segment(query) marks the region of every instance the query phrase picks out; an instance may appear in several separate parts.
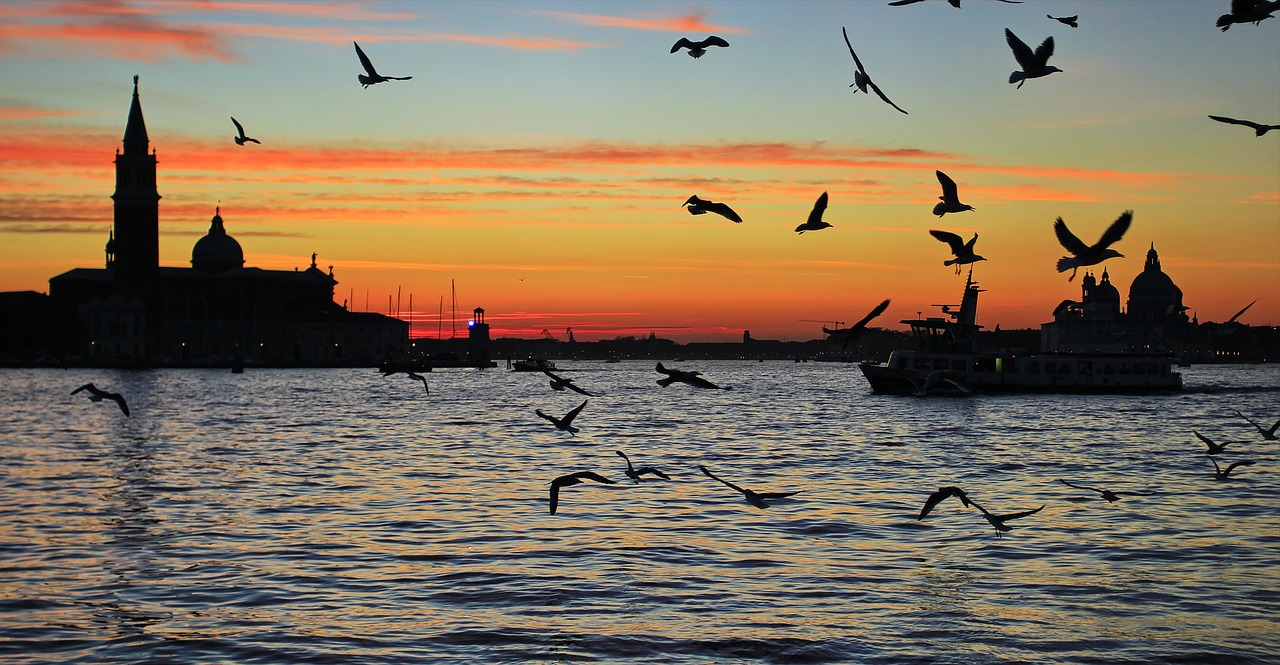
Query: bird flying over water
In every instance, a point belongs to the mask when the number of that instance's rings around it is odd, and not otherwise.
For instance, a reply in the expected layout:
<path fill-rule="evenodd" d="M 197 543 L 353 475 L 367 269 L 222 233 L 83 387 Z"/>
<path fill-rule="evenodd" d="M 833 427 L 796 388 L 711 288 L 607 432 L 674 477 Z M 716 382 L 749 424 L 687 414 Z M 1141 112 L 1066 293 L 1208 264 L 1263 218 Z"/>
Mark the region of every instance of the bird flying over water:
<path fill-rule="evenodd" d="M 411 80 L 412 76 L 403 77 L 383 76 L 378 73 L 369 59 L 362 50 L 357 43 L 353 41 L 357 55 L 367 75 L 358 75 L 358 79 L 364 88 L 372 85 L 390 80 Z"/>
<path fill-rule="evenodd" d="M 956 274 L 960 274 L 962 264 L 970 264 L 987 259 L 983 256 L 977 255 L 974 251 L 974 246 L 978 237 L 977 233 L 966 243 L 959 235 L 947 231 L 937 230 L 930 230 L 929 234 L 938 240 L 948 244 L 954 258 L 944 261 L 944 266 L 955 265 Z"/>
<path fill-rule="evenodd" d="M 960 499 L 965 507 L 969 507 L 971 503 L 966 494 L 961 488 L 954 486 L 945 486 L 940 488 L 928 497 L 918 517 L 918 521 L 922 520 L 942 501 L 950 497 L 955 497 Z"/>
<path fill-rule="evenodd" d="M 614 481 L 591 471 L 581 471 L 555 478 L 550 484 L 549 497 L 549 514 L 556 514 L 559 501 L 560 488 L 579 484 L 587 480 L 605 484 L 616 484 Z"/>
<path fill-rule="evenodd" d="M 1272 17 L 1273 12 L 1280 10 L 1280 0 L 1232 0 L 1230 13 L 1222 15 L 1217 19 L 1216 24 L 1223 32 L 1227 31 L 1232 24 L 1238 23 L 1242 24 L 1247 23 L 1259 24 L 1263 20 Z"/>
<path fill-rule="evenodd" d="M 916 389 L 913 395 L 919 397 L 929 396 L 942 389 L 946 389 L 947 394 L 958 394 L 972 395 L 972 390 L 964 381 L 964 372 L 953 370 L 932 370 L 925 374 L 922 379 L 912 374 L 904 374 L 905 378 L 911 381 Z"/>
<path fill-rule="evenodd" d="M 1265 440 L 1277 440 L 1277 429 L 1280 429 L 1280 420 L 1278 420 L 1270 428 L 1266 428 L 1246 416 L 1238 410 L 1235 410 L 1235 413 L 1255 427 Z"/>
<path fill-rule="evenodd" d="M 699 468 L 703 474 L 719 482 L 736 491 L 741 492 L 748 503 L 760 509 L 764 509 L 770 506 L 765 500 L 779 499 L 788 497 L 799 493 L 799 491 L 789 492 L 770 492 L 758 493 L 749 489 L 743 488 L 722 479 L 714 475 L 704 465 L 699 465 Z"/>
<path fill-rule="evenodd" d="M 1054 231 L 1060 243 L 1073 256 L 1063 257 L 1057 261 L 1057 272 L 1065 272 L 1068 268 L 1073 271 L 1068 281 L 1073 280 L 1079 267 L 1099 264 L 1109 258 L 1121 257 L 1125 256 L 1109 246 L 1120 240 L 1130 225 L 1133 212 L 1129 210 L 1121 214 L 1104 232 L 1098 242 L 1091 246 L 1086 245 L 1068 229 L 1063 219 L 1059 216 L 1054 225 Z"/>
<path fill-rule="evenodd" d="M 1214 458 L 1209 457 L 1215 468 L 1215 478 L 1218 480 L 1228 480 L 1230 475 L 1235 468 L 1241 466 L 1251 466 L 1255 462 L 1251 460 L 1243 460 L 1232 463 L 1224 469 L 1220 467 Z"/>
<path fill-rule="evenodd" d="M 1074 28 L 1078 28 L 1078 15 L 1076 15 L 1065 17 L 1056 17 L 1046 14 L 1047 17 Z"/>
<path fill-rule="evenodd" d="M 1084 486 L 1076 485 L 1061 479 L 1058 480 L 1063 484 L 1076 489 L 1087 490 L 1099 493 L 1103 499 L 1109 502 L 1114 502 L 1118 500 L 1123 496 L 1131 495 L 1142 496 L 1150 496 L 1155 493 L 1143 492 L 1114 492 L 1110 490 Z"/>
<path fill-rule="evenodd" d="M 1280 125 L 1264 125 L 1256 122 L 1215 115 L 1209 115 L 1208 117 L 1214 120 L 1224 123 L 1246 126 L 1255 130 L 1255 135 L 1260 137 L 1272 130 L 1280 130 Z"/>
<path fill-rule="evenodd" d="M 652 467 L 646 466 L 638 469 L 634 468 L 630 459 L 626 454 L 619 450 L 615 453 L 622 457 L 626 462 L 627 468 L 624 472 L 626 476 L 632 479 L 637 484 L 645 480 L 640 477 L 647 474 L 656 476 L 664 480 L 670 480 L 670 476 L 663 472 Z"/>
<path fill-rule="evenodd" d="M 237 130 L 238 135 L 234 137 L 235 144 L 243 146 L 247 142 L 251 142 L 259 145 L 261 142 L 255 138 L 246 136 L 245 132 L 240 122 L 239 122 L 233 117 L 230 118 Z"/>
<path fill-rule="evenodd" d="M 975 507 L 979 508 L 985 518 L 995 529 L 997 533 L 997 537 L 1001 537 L 1002 533 L 1012 530 L 1005 522 L 1009 520 L 1018 519 L 1040 512 L 1045 506 L 1043 505 L 1037 508 L 1003 515 L 997 515 L 989 512 L 980 505 L 971 501 Z"/>
<path fill-rule="evenodd" d="M 588 400 L 584 400 L 582 404 L 571 410 L 564 416 L 560 418 L 546 414 L 539 409 L 535 409 L 536 415 L 552 423 L 557 429 L 568 432 L 573 436 L 580 430 L 570 424 L 587 404 Z"/>
<path fill-rule="evenodd" d="M 873 319 L 879 316 L 886 310 L 890 303 L 890 299 L 885 299 L 875 307 L 863 318 L 848 328 L 829 329 L 824 326 L 821 330 L 828 335 L 828 342 L 842 341 L 842 348 L 847 348 L 849 341 L 861 336 L 866 330 L 866 325 Z"/>
<path fill-rule="evenodd" d="M 1057 72 L 1063 72 L 1058 67 L 1047 65 L 1047 61 L 1054 53 L 1054 41 L 1052 36 L 1046 38 L 1034 52 L 1006 27 L 1005 31 L 1006 40 L 1022 70 L 1012 72 L 1009 78 L 1009 83 L 1018 83 L 1017 88 L 1021 87 L 1026 80 L 1042 77 Z"/>
<path fill-rule="evenodd" d="M 406 371 L 406 376 L 411 380 L 416 381 L 420 381 L 424 387 L 424 390 L 429 394 L 429 389 L 428 385 L 427 380 L 424 376 L 418 374 L 411 371 Z"/>
<path fill-rule="evenodd" d="M 1197 431 L 1193 430 L 1194 435 L 1207 446 L 1207 455 L 1216 455 L 1225 452 L 1225 447 L 1232 442 L 1224 442 L 1219 444 L 1211 440 Z"/>
<path fill-rule="evenodd" d="M 676 382 L 685 383 L 694 387 L 706 389 L 721 389 L 721 387 L 701 377 L 701 373 L 696 371 L 688 371 L 666 368 L 661 362 L 657 362 L 655 370 L 660 373 L 667 374 L 666 378 L 658 379 L 657 382 L 660 386 L 666 387 Z M 728 390 L 731 388 L 724 388 L 722 389 Z"/>
<path fill-rule="evenodd" d="M 567 379 L 559 376 L 543 368 L 543 373 L 550 378 L 550 386 L 553 390 L 560 391 L 567 389 L 580 394 L 588 396 L 596 396 L 577 386 L 572 379 Z"/>
<path fill-rule="evenodd" d="M 954 180 L 941 171 L 935 170 L 936 176 L 942 188 L 942 193 L 938 198 L 942 201 L 934 206 L 933 214 L 940 217 L 947 213 L 956 213 L 973 210 L 972 206 L 960 202 L 958 198 L 958 188 Z"/>
<path fill-rule="evenodd" d="M 701 41 L 697 42 L 693 42 L 684 36 L 672 46 L 670 53 L 675 53 L 682 48 L 688 48 L 688 55 L 696 59 L 702 57 L 706 52 L 708 46 L 728 47 L 729 43 L 725 39 L 712 35 Z"/>
<path fill-rule="evenodd" d="M 828 205 L 828 193 L 824 191 L 817 199 L 810 213 L 806 222 L 796 227 L 795 232 L 802 234 L 806 231 L 814 231 L 833 226 L 821 219 Z"/>
<path fill-rule="evenodd" d="M 719 202 L 715 202 L 699 198 L 697 195 L 693 195 L 681 206 L 688 206 L 687 210 L 692 215 L 701 215 L 710 212 L 718 214 L 736 223 L 740 223 L 744 220 L 726 204 Z"/>
<path fill-rule="evenodd" d="M 90 401 L 95 402 L 100 402 L 105 399 L 113 401 L 117 404 L 126 417 L 130 416 L 130 411 L 124 397 L 118 393 L 110 392 L 99 389 L 92 383 L 88 383 L 77 388 L 70 393 L 73 395 L 81 392 L 87 390 Z"/>
<path fill-rule="evenodd" d="M 856 87 L 859 92 L 868 93 L 868 87 L 872 91 L 884 101 L 902 113 L 907 115 L 907 112 L 892 102 L 870 78 L 860 60 L 854 51 L 847 35 L 847 30 L 842 26 L 842 33 L 849 51 L 855 63 L 856 69 L 854 76 L 854 83 L 850 84 L 850 87 Z"/>

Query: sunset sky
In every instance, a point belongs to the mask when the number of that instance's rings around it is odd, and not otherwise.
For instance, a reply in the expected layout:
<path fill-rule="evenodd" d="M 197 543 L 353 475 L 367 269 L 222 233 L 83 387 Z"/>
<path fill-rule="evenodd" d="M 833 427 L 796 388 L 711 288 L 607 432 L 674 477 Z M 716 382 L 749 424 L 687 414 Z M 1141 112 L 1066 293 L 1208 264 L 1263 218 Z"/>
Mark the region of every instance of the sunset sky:
<path fill-rule="evenodd" d="M 1280 326 L 1280 130 L 1257 138 L 1251 129 L 1211 121 L 1209 113 L 1280 125 L 1280 18 L 1218 30 L 1214 24 L 1230 1 L 964 0 L 962 10 L 936 0 L 894 8 L 884 2 L 336 2 L 115 1 L 0 3 L 0 291 L 48 291 L 49 278 L 75 267 L 100 267 L 112 220 L 113 160 L 122 136 L 136 73 L 150 141 L 159 159 L 161 266 L 186 266 L 217 205 L 250 266 L 289 270 L 316 262 L 335 271 L 338 303 L 384 313 L 398 292 L 404 318 L 412 295 L 414 335 L 436 335 L 442 298 L 447 319 L 453 282 L 460 312 L 483 306 L 495 336 L 575 335 L 583 340 L 654 334 L 683 341 L 817 338 L 823 321 L 853 323 L 885 297 L 893 304 L 874 325 L 900 328 L 898 321 L 958 300 L 963 285 L 929 228 L 979 236 L 980 325 L 1005 329 L 1039 327 L 1062 299 L 1080 297 L 1079 285 L 1053 267 L 1063 252 L 1051 229 L 1057 216 L 1089 244 L 1125 210 L 1134 210 L 1133 225 L 1105 266 L 1124 299 L 1152 244 L 1199 321 L 1223 321 L 1256 298 L 1241 322 Z M 1017 65 L 1003 35 L 1007 27 L 1033 47 L 1053 35 L 1059 72 L 1016 88 L 1006 81 Z M 840 32 L 843 25 L 873 79 L 908 115 L 849 87 L 855 69 Z M 973 211 L 936 218 L 937 168 L 952 176 Z M 688 214 L 680 205 L 692 194 L 732 205 L 745 222 Z M 382 74 L 414 78 L 362 88 L 352 41 L 358 41 Z M 667 51 L 682 35 L 698 41 L 712 33 L 731 43 L 698 59 Z M 794 233 L 823 191 L 829 192 L 828 230 Z M 262 145 L 236 146 L 231 115 Z M 1079 14 L 1078 30 L 1046 17 Z"/>

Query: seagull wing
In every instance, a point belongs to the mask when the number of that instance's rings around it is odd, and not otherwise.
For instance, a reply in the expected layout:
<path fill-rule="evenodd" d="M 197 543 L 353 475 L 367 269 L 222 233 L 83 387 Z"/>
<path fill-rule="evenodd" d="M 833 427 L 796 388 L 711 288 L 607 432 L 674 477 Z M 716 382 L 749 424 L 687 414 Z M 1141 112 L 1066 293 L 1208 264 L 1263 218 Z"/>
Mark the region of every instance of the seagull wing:
<path fill-rule="evenodd" d="M 691 42 L 687 37 L 682 37 L 671 47 L 670 53 L 675 53 L 682 48 L 689 48 L 691 49 L 696 48 L 693 42 Z"/>
<path fill-rule="evenodd" d="M 849 51 L 855 63 L 857 70 L 862 72 L 865 76 L 866 71 L 855 52 L 847 35 L 847 31 L 842 25 L 842 33 Z"/>
<path fill-rule="evenodd" d="M 958 188 L 954 180 L 938 169 L 936 173 L 937 178 L 942 188 L 942 194 L 941 199 L 948 203 L 958 203 Z"/>
<path fill-rule="evenodd" d="M 1224 477 L 1229 475 L 1236 467 L 1241 466 L 1250 466 L 1254 464 L 1254 461 L 1250 460 L 1241 460 L 1233 463 L 1229 465 L 1223 473 Z"/>
<path fill-rule="evenodd" d="M 806 224 L 814 224 L 822 221 L 822 217 L 828 205 L 828 193 L 824 191 L 816 200 L 814 206 L 809 215 Z"/>
<path fill-rule="evenodd" d="M 1234 322 L 1257 302 L 1257 298 L 1255 300 L 1232 316 L 1226 323 L 1230 323 Z"/>
<path fill-rule="evenodd" d="M 712 35 L 702 41 L 701 46 L 711 46 L 728 47 L 730 46 L 728 42 L 719 36 Z"/>
<path fill-rule="evenodd" d="M 1076 485 L 1061 479 L 1058 481 L 1069 487 L 1077 489 L 1088 490 L 1100 493 L 1103 493 L 1103 490 L 1093 487 Z"/>
<path fill-rule="evenodd" d="M 608 478 L 602 476 L 597 473 L 590 471 L 582 471 L 571 474 L 570 477 L 580 480 L 591 480 L 595 482 L 606 484 L 616 484 L 616 482 Z"/>
<path fill-rule="evenodd" d="M 1197 431 L 1193 430 L 1193 434 L 1207 446 L 1210 451 L 1218 450 L 1222 450 L 1226 443 L 1219 445 L 1214 442 Z"/>
<path fill-rule="evenodd" d="M 721 483 L 734 490 L 744 494 L 744 496 L 748 491 L 734 484 L 720 478 L 711 473 L 704 465 L 698 465 L 703 474 Z"/>
<path fill-rule="evenodd" d="M 885 299 L 874 308 L 862 319 L 853 325 L 852 328 L 862 328 L 869 322 L 880 315 L 886 310 L 890 303 L 890 299 Z"/>
<path fill-rule="evenodd" d="M 962 238 L 958 234 L 940 230 L 929 230 L 930 235 L 943 242 L 948 244 L 952 253 L 957 256 L 962 253 L 964 249 L 964 243 Z"/>
<path fill-rule="evenodd" d="M 550 415 L 543 412 L 539 409 L 535 409 L 535 414 L 544 419 L 558 426 L 560 424 L 560 420 Z"/>
<path fill-rule="evenodd" d="M 96 388 L 93 383 L 87 383 L 73 390 L 69 393 L 73 395 L 85 390 L 96 391 Z"/>
<path fill-rule="evenodd" d="M 726 204 L 718 202 L 708 202 L 706 206 L 708 210 L 716 213 L 736 223 L 742 223 L 742 218 Z"/>
<path fill-rule="evenodd" d="M 884 101 L 903 114 L 909 114 L 905 110 L 898 106 L 887 97 L 873 81 L 868 80 L 868 83 L 872 90 Z"/>
<path fill-rule="evenodd" d="M 670 480 L 670 476 L 663 472 L 652 467 L 642 467 L 642 468 L 635 470 L 636 475 L 640 475 L 649 474 L 654 475 L 665 480 Z"/>
<path fill-rule="evenodd" d="M 246 138 L 244 130 L 241 124 L 233 117 L 231 117 L 231 120 L 235 126 L 238 132 L 240 138 Z"/>
<path fill-rule="evenodd" d="M 1027 45 L 1008 29 L 1005 29 L 1006 40 L 1013 53 L 1015 59 L 1024 70 L 1033 67 L 1035 55 Z"/>
<path fill-rule="evenodd" d="M 562 420 L 563 425 L 568 426 L 577 416 L 587 404 L 589 400 L 584 400 L 584 402 L 567 413 Z"/>
<path fill-rule="evenodd" d="M 1003 521 L 1021 518 L 1040 512 L 1045 506 L 1043 505 L 1034 509 L 1004 515 L 996 516 L 997 521 Z"/>
<path fill-rule="evenodd" d="M 1121 239 L 1131 224 L 1132 216 L 1133 212 L 1130 210 L 1123 213 L 1111 224 L 1094 247 L 1100 249 L 1108 247 Z"/>
<path fill-rule="evenodd" d="M 1044 40 L 1034 53 L 1035 61 L 1038 66 L 1043 67 L 1054 52 L 1054 38 L 1051 36 Z"/>
<path fill-rule="evenodd" d="M 356 42 L 353 41 L 353 45 L 360 61 L 367 74 L 371 77 L 378 78 L 380 77 L 369 59 Z"/>
<path fill-rule="evenodd" d="M 1089 247 L 1069 230 L 1062 218 L 1058 217 L 1055 222 L 1054 227 L 1054 231 L 1060 244 L 1069 252 L 1074 255 L 1078 256 L 1088 251 Z"/>
<path fill-rule="evenodd" d="M 765 499 L 780 499 L 789 497 L 797 494 L 804 490 L 796 490 L 798 491 L 784 492 L 770 492 L 756 493 L 756 496 Z"/>

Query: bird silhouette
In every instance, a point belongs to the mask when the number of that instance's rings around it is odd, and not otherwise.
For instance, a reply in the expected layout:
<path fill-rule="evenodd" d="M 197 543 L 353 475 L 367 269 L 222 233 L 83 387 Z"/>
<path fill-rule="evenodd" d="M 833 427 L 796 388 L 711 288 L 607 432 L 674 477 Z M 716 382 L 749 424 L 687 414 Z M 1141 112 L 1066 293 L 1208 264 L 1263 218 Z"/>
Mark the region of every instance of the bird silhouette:
<path fill-rule="evenodd" d="M 938 169 L 935 173 L 943 191 L 939 198 L 941 202 L 935 205 L 932 213 L 940 217 L 947 213 L 956 213 L 973 210 L 972 206 L 960 202 L 958 196 L 958 188 L 954 180 Z"/>
<path fill-rule="evenodd" d="M 126 417 L 130 416 L 130 411 L 125 399 L 121 394 L 113 392 L 104 391 L 98 388 L 92 383 L 87 383 L 73 390 L 70 394 L 73 395 L 87 390 L 90 401 L 95 402 L 102 402 L 104 399 L 114 401 L 119 407 Z"/>
<path fill-rule="evenodd" d="M 1056 267 L 1058 272 L 1064 272 L 1068 269 L 1073 270 L 1068 282 L 1073 280 L 1079 267 L 1099 264 L 1109 258 L 1116 258 L 1125 256 L 1109 246 L 1120 240 L 1129 227 L 1134 213 L 1130 210 L 1123 213 L 1111 224 L 1094 245 L 1088 246 L 1070 231 L 1061 217 L 1057 218 L 1054 225 L 1054 231 L 1060 243 L 1072 256 L 1063 257 L 1057 261 Z"/>
<path fill-rule="evenodd" d="M 1076 15 L 1065 17 L 1056 17 L 1047 14 L 1046 16 L 1051 19 L 1074 28 L 1078 28 L 1078 15 Z"/>
<path fill-rule="evenodd" d="M 1280 10 L 1280 0 L 1232 0 L 1230 12 L 1219 17 L 1215 25 L 1225 32 L 1229 29 L 1232 24 L 1238 23 L 1242 24 L 1247 23 L 1259 24 L 1263 20 L 1272 17 L 1273 12 Z"/>
<path fill-rule="evenodd" d="M 944 261 L 944 266 L 955 265 L 955 273 L 960 275 L 961 265 L 974 263 L 978 261 L 986 260 L 984 256 L 978 255 L 974 252 L 974 246 L 978 237 L 976 233 L 967 243 L 957 234 L 941 230 L 930 230 L 929 233 L 936 239 L 949 245 L 954 258 Z"/>
<path fill-rule="evenodd" d="M 1058 67 L 1047 65 L 1047 60 L 1051 57 L 1054 51 L 1054 41 L 1052 36 L 1046 38 L 1034 52 L 1006 27 L 1005 32 L 1006 40 L 1012 51 L 1015 58 L 1022 69 L 1010 74 L 1009 83 L 1018 83 L 1017 88 L 1021 87 L 1026 80 L 1043 77 L 1056 72 L 1063 72 Z"/>
<path fill-rule="evenodd" d="M 406 371 L 406 376 L 411 380 L 416 381 L 420 381 L 424 387 L 424 390 L 429 394 L 429 388 L 427 380 L 424 376 L 417 374 L 411 371 Z"/>
<path fill-rule="evenodd" d="M 850 87 L 856 87 L 859 92 L 868 93 L 868 87 L 872 91 L 884 101 L 902 113 L 907 115 L 907 112 L 890 100 L 872 80 L 866 72 L 865 68 L 856 54 L 849 40 L 846 29 L 842 26 L 842 33 L 849 51 L 855 63 L 856 69 L 854 77 L 854 83 L 850 84 Z"/>
<path fill-rule="evenodd" d="M 815 231 L 833 226 L 821 219 L 828 205 L 828 192 L 823 192 L 817 199 L 810 213 L 806 222 L 796 227 L 795 232 L 802 234 L 806 231 Z"/>
<path fill-rule="evenodd" d="M 685 37 L 678 40 L 671 48 L 670 53 L 675 53 L 682 48 L 688 48 L 688 55 L 696 59 L 702 57 L 706 52 L 708 46 L 728 47 L 729 43 L 725 39 L 712 35 L 701 41 L 694 42 Z"/>
<path fill-rule="evenodd" d="M 1268 428 L 1266 428 L 1246 416 L 1238 410 L 1235 410 L 1235 413 L 1255 427 L 1265 440 L 1277 440 L 1277 430 L 1280 429 L 1280 419 Z"/>
<path fill-rule="evenodd" d="M 559 376 L 543 368 L 543 373 L 550 378 L 550 386 L 553 390 L 560 391 L 567 389 L 580 394 L 588 396 L 596 396 L 575 384 L 572 379 L 567 379 Z"/>
<path fill-rule="evenodd" d="M 919 397 L 931 395 L 943 388 L 947 388 L 949 394 L 958 393 L 968 395 L 972 394 L 972 390 L 964 381 L 964 373 L 954 370 L 931 370 L 921 378 L 912 374 L 903 374 L 907 379 L 911 381 L 916 389 L 913 395 Z"/>
<path fill-rule="evenodd" d="M 993 527 L 996 531 L 997 537 L 1002 537 L 1002 533 L 1012 530 L 1005 522 L 1009 520 L 1018 519 L 1040 512 L 1045 506 L 1043 505 L 1037 508 L 1003 515 L 998 515 L 991 513 L 975 502 L 971 501 L 972 504 L 980 510 L 984 517 Z"/>
<path fill-rule="evenodd" d="M 762 509 L 768 508 L 769 504 L 765 500 L 779 499 L 788 497 L 797 494 L 800 490 L 792 492 L 768 492 L 758 493 L 749 489 L 743 488 L 720 478 L 711 473 L 705 466 L 699 464 L 699 468 L 703 474 L 719 482 L 736 491 L 742 493 L 747 502 L 753 506 Z"/>
<path fill-rule="evenodd" d="M 1096 492 L 1100 494 L 1102 498 L 1109 502 L 1113 502 L 1117 501 L 1124 496 L 1151 496 L 1155 493 L 1145 492 L 1114 492 L 1110 490 L 1078 485 L 1059 479 L 1059 482 L 1069 487 Z"/>
<path fill-rule="evenodd" d="M 824 326 L 822 330 L 828 337 L 828 342 L 833 343 L 837 341 L 842 341 L 842 348 L 847 348 L 849 341 L 863 335 L 869 322 L 880 315 L 886 310 L 890 303 L 890 299 L 885 299 L 860 320 L 847 328 L 828 329 Z"/>
<path fill-rule="evenodd" d="M 1280 130 L 1280 125 L 1264 125 L 1256 122 L 1214 115 L 1207 116 L 1212 119 L 1223 123 L 1246 126 L 1255 130 L 1255 135 L 1260 137 L 1272 130 Z"/>
<path fill-rule="evenodd" d="M 1240 466 L 1252 466 L 1255 462 L 1251 460 L 1245 460 L 1234 462 L 1229 465 L 1224 469 L 1218 464 L 1214 458 L 1209 457 L 1215 468 L 1215 478 L 1218 480 L 1228 480 L 1234 469 Z"/>
<path fill-rule="evenodd" d="M 950 497 L 955 497 L 960 499 L 965 507 L 969 507 L 971 502 L 964 491 L 960 488 L 955 486 L 945 486 L 932 493 L 926 500 L 917 519 L 922 520 L 942 501 Z"/>
<path fill-rule="evenodd" d="M 640 477 L 647 474 L 656 476 L 664 480 L 670 480 L 670 476 L 663 472 L 655 468 L 647 466 L 638 469 L 634 468 L 630 459 L 626 454 L 619 450 L 615 453 L 622 457 L 626 462 L 627 468 L 624 472 L 626 476 L 630 478 L 637 484 L 645 479 Z"/>
<path fill-rule="evenodd" d="M 251 142 L 257 144 L 261 143 L 258 139 L 246 136 L 245 132 L 240 122 L 233 117 L 230 117 L 239 134 L 233 138 L 236 144 L 242 146 L 247 142 Z"/>
<path fill-rule="evenodd" d="M 726 204 L 707 200 L 699 198 L 697 195 L 693 195 L 681 206 L 688 206 L 687 210 L 692 215 L 701 215 L 710 212 L 718 214 L 736 223 L 740 223 L 744 220 Z"/>
<path fill-rule="evenodd" d="M 658 384 L 665 387 L 677 382 L 684 383 L 698 388 L 709 389 L 721 389 L 721 387 L 701 377 L 701 373 L 696 371 L 688 371 L 666 368 L 661 362 L 657 362 L 655 369 L 658 372 L 667 375 L 665 378 L 657 380 Z M 731 388 L 724 388 L 722 389 L 728 390 Z"/>
<path fill-rule="evenodd" d="M 569 432 L 572 436 L 581 430 L 579 428 L 572 426 L 572 422 L 587 404 L 588 400 L 584 400 L 584 402 L 567 413 L 562 418 L 558 418 L 545 413 L 539 409 L 535 409 L 536 415 L 552 423 L 557 429 Z"/>
<path fill-rule="evenodd" d="M 378 74 L 370 60 L 362 50 L 357 43 L 353 41 L 357 55 L 367 75 L 358 75 L 358 79 L 364 88 L 379 83 L 391 80 L 411 80 L 412 76 L 401 77 L 385 76 Z"/>
<path fill-rule="evenodd" d="M 1219 444 L 1211 440 L 1197 431 L 1193 430 L 1194 435 L 1207 446 L 1207 455 L 1216 455 L 1225 452 L 1225 447 L 1232 442 L 1224 442 Z"/>
<path fill-rule="evenodd" d="M 581 471 L 555 478 L 550 484 L 549 497 L 549 512 L 554 515 L 557 511 L 559 502 L 559 492 L 561 488 L 579 484 L 587 480 L 605 484 L 616 484 L 614 481 L 591 471 Z"/>

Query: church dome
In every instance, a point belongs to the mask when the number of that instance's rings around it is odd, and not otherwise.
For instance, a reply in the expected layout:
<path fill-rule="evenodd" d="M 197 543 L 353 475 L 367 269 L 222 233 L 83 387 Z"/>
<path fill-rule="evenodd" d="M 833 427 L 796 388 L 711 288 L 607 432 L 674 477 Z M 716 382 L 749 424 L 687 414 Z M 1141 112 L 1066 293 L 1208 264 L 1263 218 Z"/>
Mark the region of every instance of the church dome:
<path fill-rule="evenodd" d="M 207 234 L 196 242 L 193 248 L 191 262 L 194 269 L 210 272 L 218 272 L 229 269 L 242 267 L 244 263 L 243 251 L 238 242 L 225 231 L 219 208 L 212 219 L 210 228 Z"/>
<path fill-rule="evenodd" d="M 1091 295 L 1096 302 L 1112 304 L 1118 307 L 1121 299 L 1119 291 L 1111 282 L 1107 271 L 1104 269 L 1101 280 L 1093 290 Z"/>
<path fill-rule="evenodd" d="M 1140 318 L 1157 320 L 1172 314 L 1181 314 L 1184 309 L 1182 305 L 1182 292 L 1168 275 L 1162 271 L 1156 250 L 1153 245 L 1148 252 L 1145 266 L 1143 272 L 1136 276 L 1129 289 L 1129 313 Z"/>

